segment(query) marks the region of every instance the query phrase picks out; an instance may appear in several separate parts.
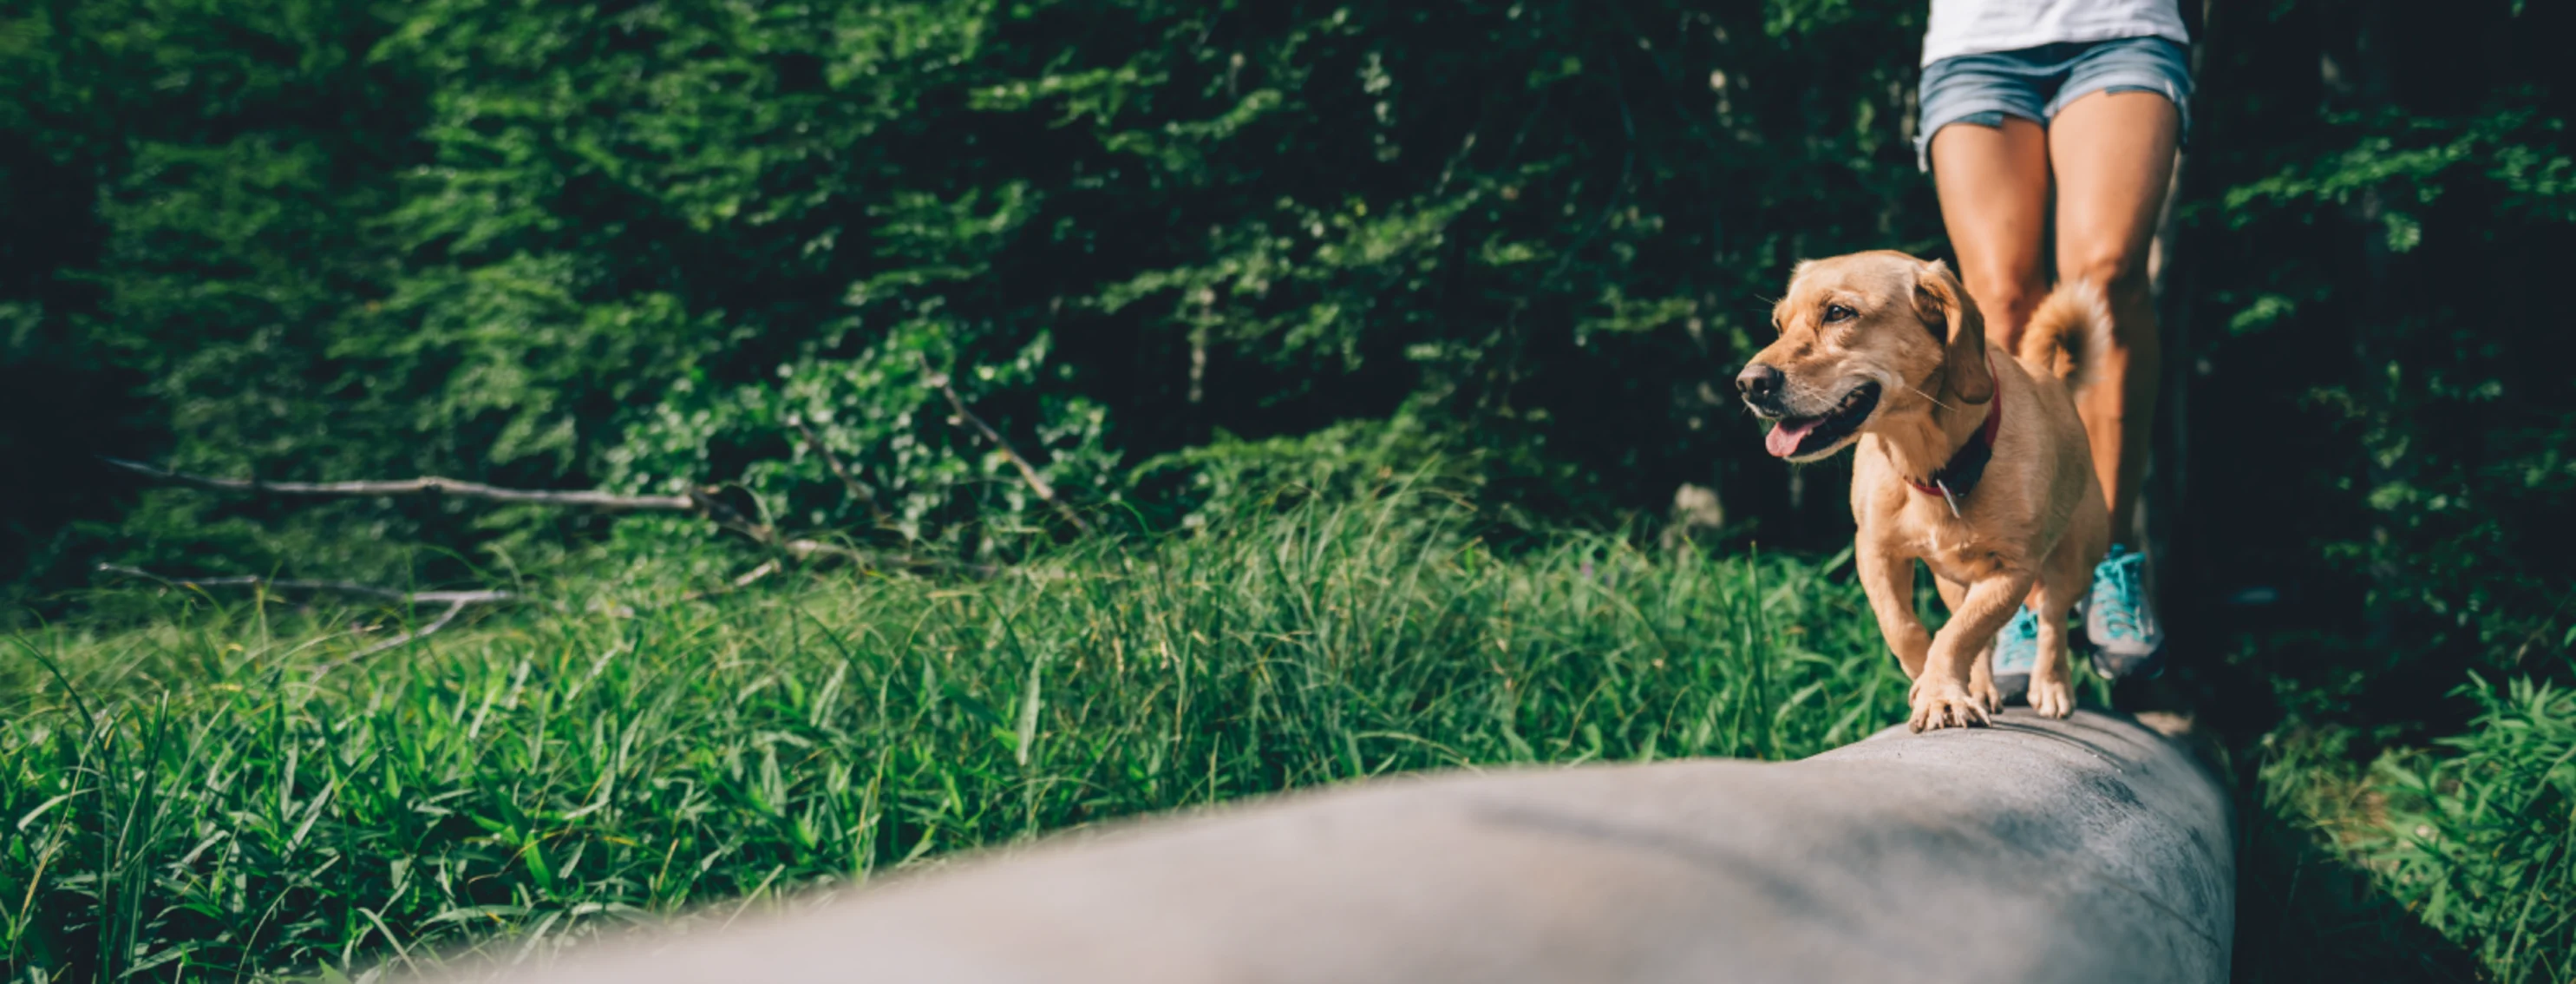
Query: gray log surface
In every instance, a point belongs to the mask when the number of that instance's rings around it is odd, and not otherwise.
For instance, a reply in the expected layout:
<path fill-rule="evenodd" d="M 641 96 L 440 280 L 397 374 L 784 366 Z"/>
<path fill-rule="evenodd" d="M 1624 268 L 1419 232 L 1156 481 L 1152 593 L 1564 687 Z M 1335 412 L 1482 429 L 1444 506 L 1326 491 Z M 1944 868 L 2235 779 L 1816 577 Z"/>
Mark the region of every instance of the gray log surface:
<path fill-rule="evenodd" d="M 551 984 L 753 981 L 1049 982 L 2060 981 L 2221 982 L 2228 972 L 2234 881 L 2229 803 L 2218 784 L 2182 747 L 2127 719 L 2088 710 L 2056 722 L 2014 708 L 1991 728 L 1910 735 L 1899 729 L 1796 763 L 1707 760 L 1400 777 L 1295 794 L 1067 837 L 883 882 L 824 903 L 715 930 L 605 940 L 501 973 L 504 980 Z"/>

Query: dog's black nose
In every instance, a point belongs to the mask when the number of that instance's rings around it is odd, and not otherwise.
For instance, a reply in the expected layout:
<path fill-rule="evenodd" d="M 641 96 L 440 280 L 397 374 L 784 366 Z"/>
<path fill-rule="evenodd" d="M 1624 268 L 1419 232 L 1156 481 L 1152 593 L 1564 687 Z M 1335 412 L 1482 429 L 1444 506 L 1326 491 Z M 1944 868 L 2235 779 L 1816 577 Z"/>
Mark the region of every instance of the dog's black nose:
<path fill-rule="evenodd" d="M 1777 396 L 1784 381 L 1784 376 L 1778 369 L 1764 364 L 1756 363 L 1746 367 L 1736 379 L 1736 386 L 1744 399 L 1757 403 L 1767 403 Z"/>

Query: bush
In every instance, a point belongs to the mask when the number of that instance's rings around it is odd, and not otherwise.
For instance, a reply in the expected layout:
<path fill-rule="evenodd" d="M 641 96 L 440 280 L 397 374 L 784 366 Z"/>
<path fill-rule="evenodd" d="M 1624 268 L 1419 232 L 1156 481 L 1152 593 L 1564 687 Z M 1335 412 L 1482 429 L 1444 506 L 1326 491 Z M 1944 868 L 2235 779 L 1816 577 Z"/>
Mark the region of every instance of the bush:
<path fill-rule="evenodd" d="M 2576 690 L 2521 678 L 2498 687 L 2481 681 L 2466 690 L 2482 710 L 2466 733 L 2440 741 L 2447 756 L 2399 755 L 2380 762 L 2375 789 L 2385 799 L 2386 823 L 2362 827 L 2349 846 L 2364 863 L 2385 872 L 2389 892 L 2447 938 L 2472 951 L 2498 981 L 2564 981 L 2576 967 Z"/>

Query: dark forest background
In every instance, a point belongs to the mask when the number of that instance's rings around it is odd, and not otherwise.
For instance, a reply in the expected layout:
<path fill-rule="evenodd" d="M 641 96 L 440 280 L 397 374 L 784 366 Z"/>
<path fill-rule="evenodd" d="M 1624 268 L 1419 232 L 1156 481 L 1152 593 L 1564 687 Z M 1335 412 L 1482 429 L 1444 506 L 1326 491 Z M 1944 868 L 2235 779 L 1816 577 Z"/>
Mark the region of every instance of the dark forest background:
<path fill-rule="evenodd" d="M 1828 551 L 1848 529 L 1836 465 L 1795 472 L 1761 455 L 1752 420 L 1708 396 L 1756 341 L 1765 300 L 1795 259 L 1877 246 L 1943 254 L 1936 209 L 1909 151 L 1922 3 L 1898 0 L 1571 4 L 1007 3 L 778 4 L 99 0 L 7 4 L 0 16 L 0 456 L 0 573 L 28 615 L 60 616 L 99 564 L 441 584 L 533 567 L 620 537 L 707 535 L 704 525 L 431 500 L 281 501 L 150 486 L 95 455 L 268 481 L 448 476 L 527 488 L 714 489 L 781 526 L 997 556 L 1048 515 L 930 385 L 947 376 L 1072 502 L 1169 527 L 1215 499 L 1432 469 L 1522 522 L 1600 524 L 1662 513 L 1685 482 L 1715 490 L 1733 539 Z M 2154 514 L 2181 644 L 2302 686 L 2212 686 L 2258 718 L 2285 708 L 2412 724 L 2470 669 L 2562 673 L 2574 611 L 2563 511 L 2576 478 L 2576 373 L 2564 293 L 2576 183 L 2565 134 L 2576 11 L 2560 2 L 2281 2 L 2206 3 L 2195 14 L 2200 90 L 2164 267 L 2171 376 Z M 873 503 L 845 494 L 817 442 L 868 483 Z"/>
<path fill-rule="evenodd" d="M 116 624 L 111 564 L 173 576 L 262 574 L 401 586 L 506 584 L 622 556 L 775 548 L 687 512 L 639 515 L 417 497 L 311 499 L 210 493 L 108 467 L 102 455 L 216 477 L 308 482 L 438 475 L 517 488 L 703 494 L 750 526 L 884 554 L 994 566 L 1098 530 L 1173 531 L 1298 495 L 1355 495 L 1409 481 L 1474 505 L 1489 543 L 1563 527 L 1693 535 L 1721 549 L 1829 554 L 1849 543 L 1842 463 L 1792 470 L 1761 453 L 1756 422 L 1717 396 L 1764 332 L 1766 303 L 1797 259 L 1877 247 L 1946 254 L 1930 185 L 1911 153 L 1922 0 L 1316 3 L 1009 0 L 825 3 L 328 0 L 0 0 L 0 608 L 16 626 Z M 2564 126 L 2576 97 L 2576 5 L 2560 0 L 2188 0 L 2199 93 L 2159 269 L 2168 369 L 2150 496 L 2177 673 L 2123 701 L 2180 701 L 2217 726 L 2247 801 L 2247 939 L 2322 940 L 2239 957 L 2260 979 L 2299 979 L 2321 947 L 2352 968 L 2423 957 L 2418 920 L 2480 950 L 2493 974 L 2565 977 L 2576 784 L 2576 539 L 2566 515 L 2576 483 L 2576 150 Z M 2331 888 L 2317 860 L 2347 849 L 2407 902 Z M 2360 918 L 2397 927 L 2370 949 L 2337 937 Z M 958 409 L 962 405 L 1026 457 L 1034 482 Z M 2548 927 L 2504 899 L 2557 899 Z"/>

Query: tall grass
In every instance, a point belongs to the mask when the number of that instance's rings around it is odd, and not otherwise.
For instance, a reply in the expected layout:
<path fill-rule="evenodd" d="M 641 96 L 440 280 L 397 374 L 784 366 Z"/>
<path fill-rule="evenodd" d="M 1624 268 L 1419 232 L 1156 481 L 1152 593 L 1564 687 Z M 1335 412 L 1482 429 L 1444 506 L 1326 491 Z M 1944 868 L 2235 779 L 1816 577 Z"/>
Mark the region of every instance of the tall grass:
<path fill-rule="evenodd" d="M 2238 981 L 2374 980 L 2555 984 L 2576 978 L 2576 689 L 2526 677 L 2491 683 L 2473 676 L 2455 695 L 2479 708 L 2466 730 L 2423 746 L 2391 747 L 2356 728 L 2314 724 L 2277 729 L 2243 753 L 2258 756 L 2242 791 L 2247 839 L 2240 850 Z"/>
<path fill-rule="evenodd" d="M 57 628 L 11 640 L 0 763 L 0 953 L 21 980 L 226 980 L 400 963 L 463 944 L 529 946 L 633 914 L 863 879 L 896 866 L 1115 817 L 1410 769 L 1702 755 L 1789 757 L 1820 750 L 1902 718 L 1905 689 L 1854 588 L 1791 559 L 1644 551 L 1617 537 L 1569 534 L 1505 553 L 1478 542 L 1442 513 L 1381 502 L 1239 519 L 1187 537 L 1079 546 L 988 578 L 831 575 L 629 614 L 584 600 L 616 585 L 557 584 L 549 599 L 334 669 L 363 643 L 348 616 L 265 603 L 196 601 L 139 628 L 103 633 Z"/>
<path fill-rule="evenodd" d="M 2563 982 L 2576 978 L 2576 690 L 2519 678 L 2496 686 L 2480 680 L 2465 690 L 2482 708 L 2468 732 L 2441 741 L 2442 754 L 2390 755 L 2374 768 L 2376 799 L 2386 818 L 2349 829 L 2346 844 L 2365 863 L 2381 872 L 2388 892 L 2431 927 L 2474 955 L 2497 981 Z"/>

